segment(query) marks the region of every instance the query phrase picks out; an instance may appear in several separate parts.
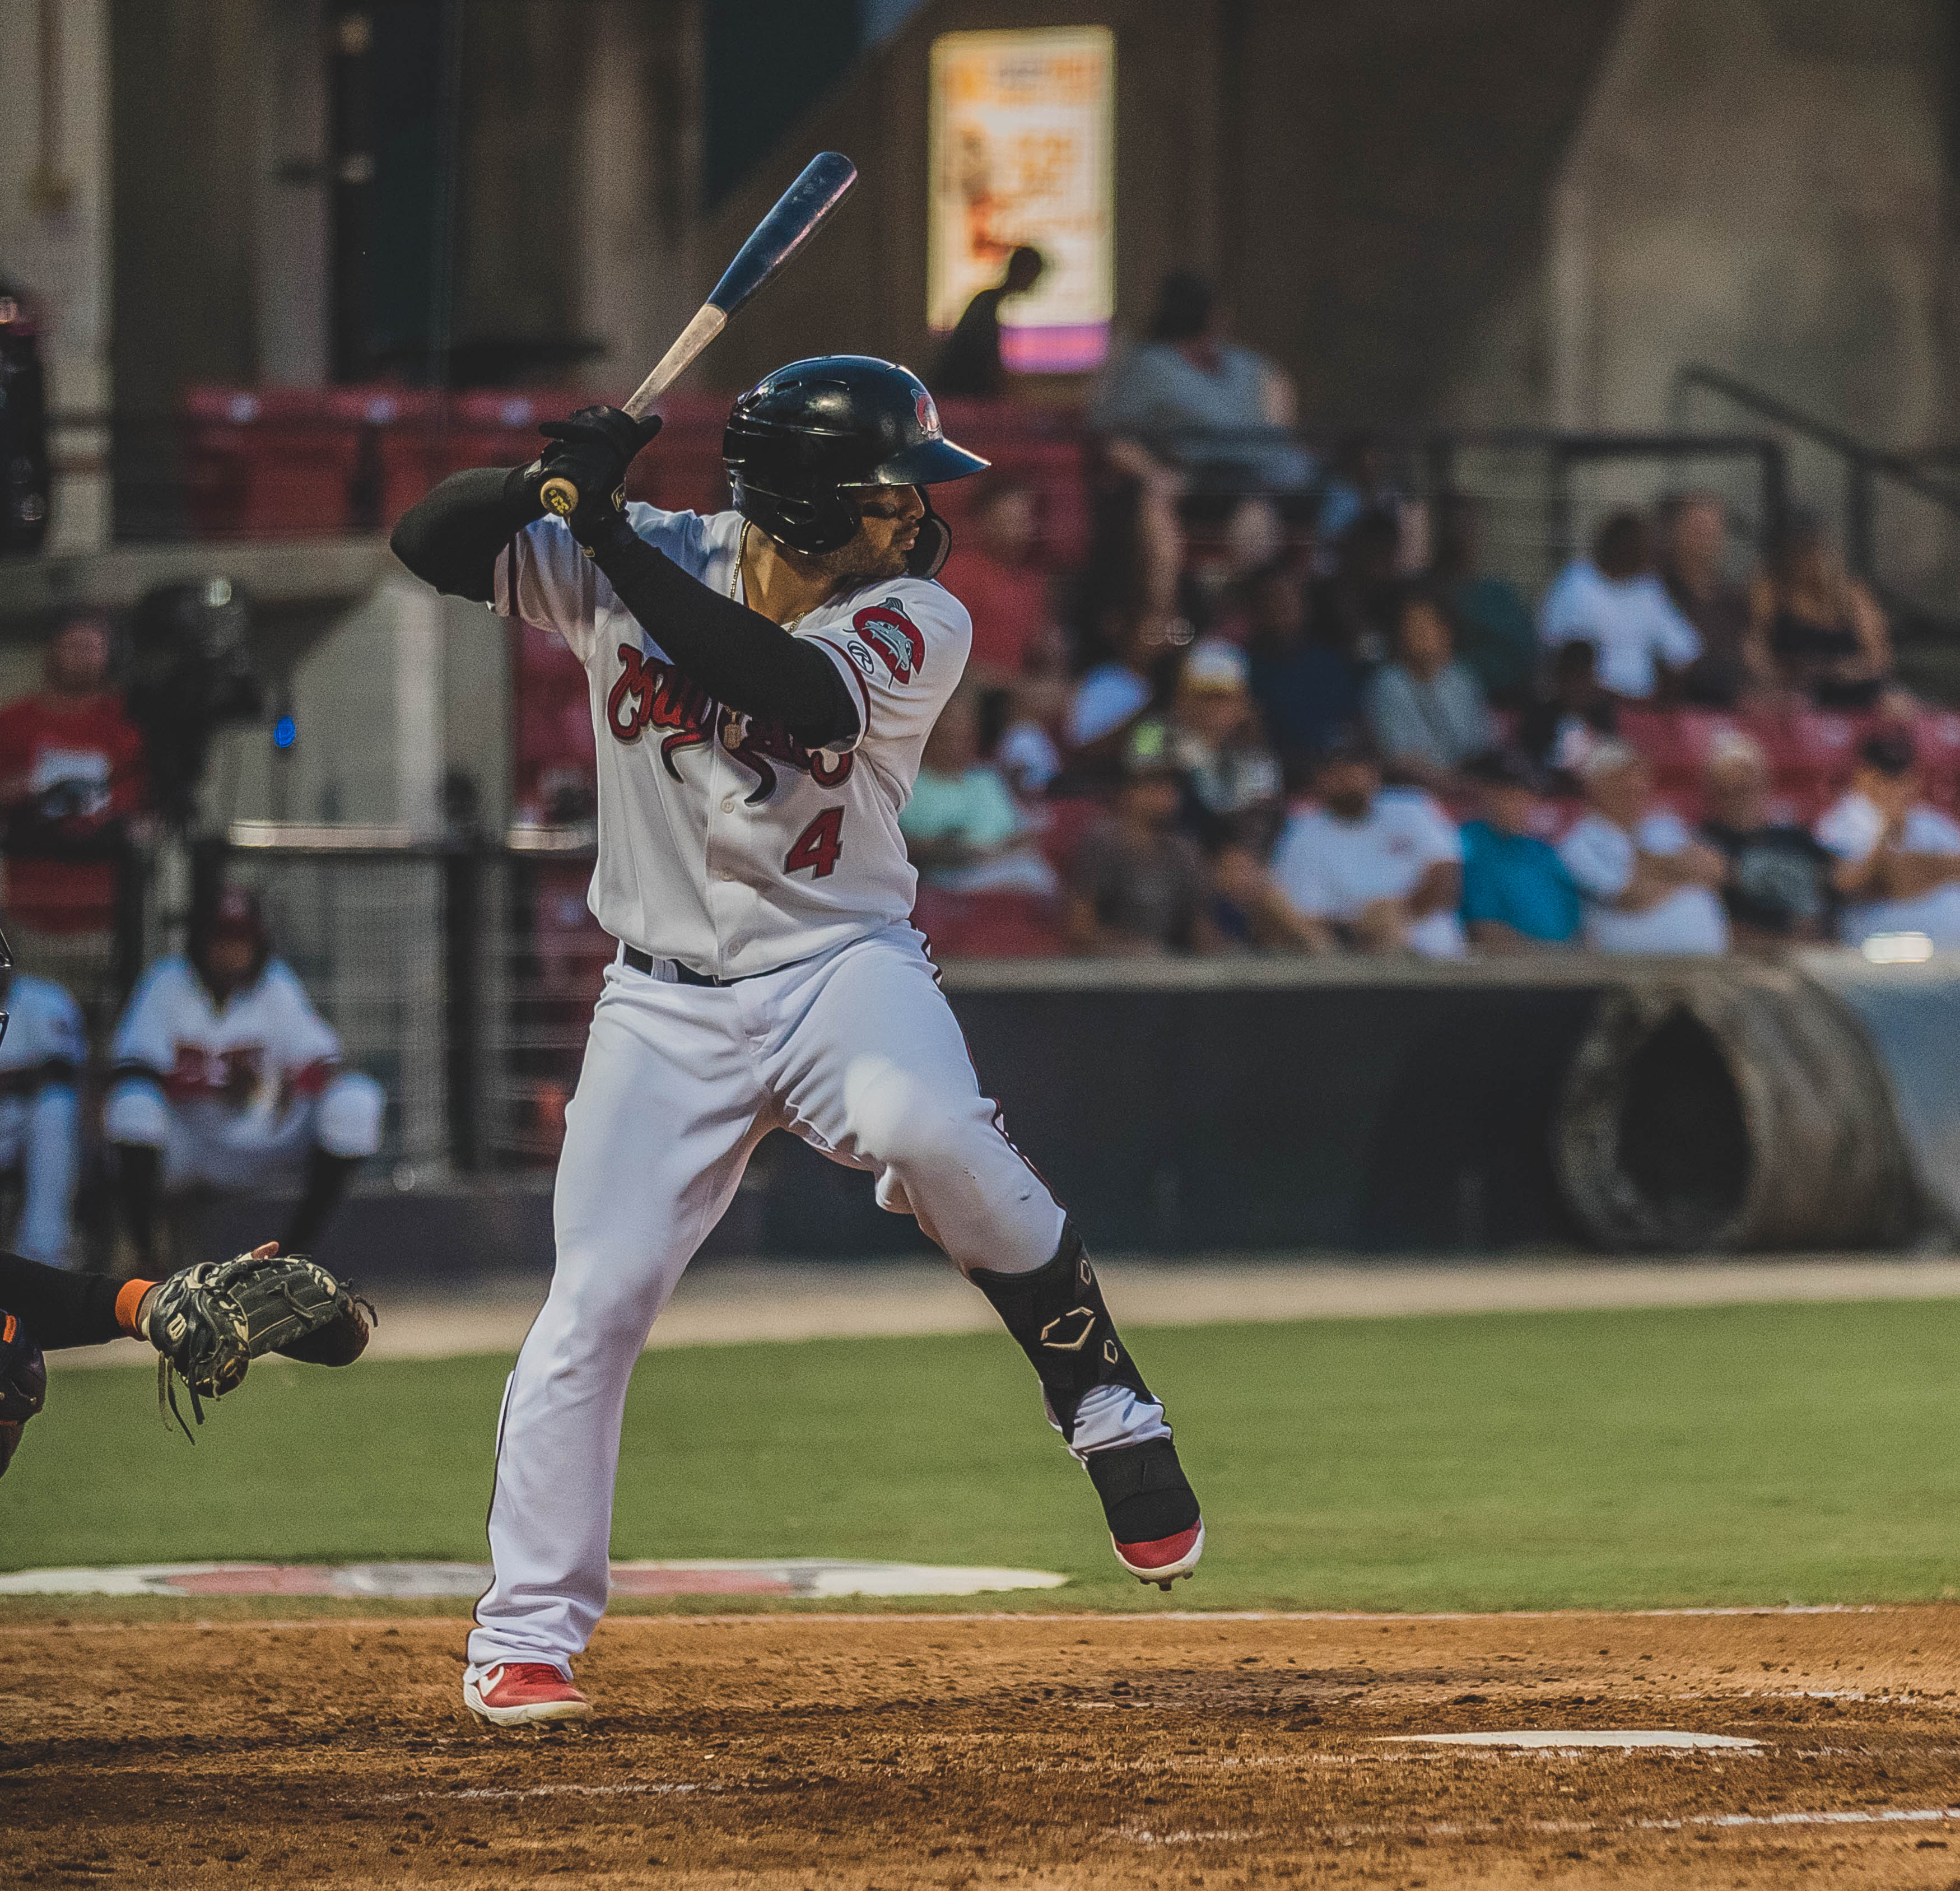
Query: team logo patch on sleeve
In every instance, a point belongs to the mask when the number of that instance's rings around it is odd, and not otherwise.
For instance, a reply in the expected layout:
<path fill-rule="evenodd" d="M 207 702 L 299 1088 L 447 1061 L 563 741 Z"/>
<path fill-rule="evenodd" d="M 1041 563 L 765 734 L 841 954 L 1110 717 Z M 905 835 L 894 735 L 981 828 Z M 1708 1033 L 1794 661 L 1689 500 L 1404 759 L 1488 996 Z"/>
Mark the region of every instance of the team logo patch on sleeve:
<path fill-rule="evenodd" d="M 880 603 L 857 612 L 852 619 L 853 629 L 885 664 L 895 681 L 908 684 L 923 668 L 924 641 L 921 634 L 902 612 L 896 599 L 888 598 Z"/>

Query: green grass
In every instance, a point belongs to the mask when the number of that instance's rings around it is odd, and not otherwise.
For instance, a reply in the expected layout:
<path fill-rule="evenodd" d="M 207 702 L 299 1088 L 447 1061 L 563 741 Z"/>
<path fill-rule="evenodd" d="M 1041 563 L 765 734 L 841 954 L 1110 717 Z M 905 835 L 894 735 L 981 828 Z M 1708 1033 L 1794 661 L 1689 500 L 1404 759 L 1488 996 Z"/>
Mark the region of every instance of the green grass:
<path fill-rule="evenodd" d="M 1432 1609 L 1898 1600 L 1950 1596 L 1960 1580 L 1960 1303 L 1933 1302 L 1333 1322 L 1157 1330 L 1139 1336 L 1139 1356 L 1170 1407 L 1211 1531 L 1204 1570 L 1177 1606 Z M 1003 1338 L 755 1345 L 663 1352 L 641 1363 L 628 1407 L 614 1546 L 622 1557 L 825 1555 L 1025 1566 L 1066 1571 L 1071 1586 L 1026 1606 L 1162 1606 L 1114 1571 L 1091 1490 L 1037 1416 L 1032 1374 Z M 480 1559 L 492 1433 L 506 1360 L 366 1364 L 345 1373 L 267 1369 L 214 1412 L 193 1450 L 158 1425 L 146 1374 L 62 1370 L 56 1359 L 50 1399 L 0 1491 L 0 1567 L 231 1558 Z"/>

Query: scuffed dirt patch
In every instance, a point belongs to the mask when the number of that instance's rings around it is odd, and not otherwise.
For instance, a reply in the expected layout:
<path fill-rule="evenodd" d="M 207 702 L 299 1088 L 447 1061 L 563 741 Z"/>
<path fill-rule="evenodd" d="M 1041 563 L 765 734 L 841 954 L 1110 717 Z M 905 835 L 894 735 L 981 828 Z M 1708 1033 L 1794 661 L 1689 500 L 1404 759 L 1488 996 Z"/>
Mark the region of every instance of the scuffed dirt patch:
<path fill-rule="evenodd" d="M 511 1734 L 479 1730 L 460 1707 L 461 1625 L 428 1620 L 0 1626 L 0 1801 L 8 1886 L 129 1883 L 170 1887 L 304 1880 L 323 1885 L 874 1886 L 1960 1886 L 1960 1608 L 1842 1613 L 1327 1619 L 1072 1617 L 633 1618 L 608 1623 L 579 1671 L 601 1714 L 588 1730 Z M 1408 1733 L 1519 1727 L 1687 1729 L 1757 1740 L 1755 1750 L 1516 1753 L 1384 1743 Z"/>

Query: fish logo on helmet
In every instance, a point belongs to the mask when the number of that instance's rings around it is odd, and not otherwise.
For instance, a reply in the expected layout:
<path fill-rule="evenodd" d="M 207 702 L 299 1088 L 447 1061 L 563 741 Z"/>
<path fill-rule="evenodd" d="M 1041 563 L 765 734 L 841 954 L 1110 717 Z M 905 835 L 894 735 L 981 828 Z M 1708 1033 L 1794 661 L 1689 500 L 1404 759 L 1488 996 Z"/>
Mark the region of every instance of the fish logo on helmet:
<path fill-rule="evenodd" d="M 843 489 L 876 485 L 918 487 L 926 508 L 906 568 L 913 577 L 935 577 L 951 547 L 951 531 L 932 508 L 924 489 L 982 471 L 989 463 L 946 439 L 931 396 L 916 376 L 902 366 L 868 355 L 832 355 L 792 363 L 766 377 L 734 403 L 724 434 L 724 454 L 737 511 L 759 529 L 793 549 L 816 556 L 840 549 L 857 534 L 861 517 L 858 501 Z"/>

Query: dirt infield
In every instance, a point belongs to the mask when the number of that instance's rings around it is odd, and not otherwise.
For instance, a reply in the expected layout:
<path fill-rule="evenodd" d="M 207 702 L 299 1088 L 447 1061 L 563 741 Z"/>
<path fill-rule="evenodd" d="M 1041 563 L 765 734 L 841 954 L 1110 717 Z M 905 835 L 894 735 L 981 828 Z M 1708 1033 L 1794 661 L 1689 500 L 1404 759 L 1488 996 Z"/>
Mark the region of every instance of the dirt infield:
<path fill-rule="evenodd" d="M 479 1731 L 459 1706 L 460 1625 L 441 1619 L 0 1626 L 0 1814 L 8 1884 L 616 1885 L 898 1887 L 1313 1885 L 1793 1885 L 1960 1886 L 1960 1607 L 1851 1612 L 1452 1618 L 646 1617 L 609 1622 L 580 1672 L 602 1714 L 589 1730 L 513 1734 Z M 1503 1750 L 1406 1743 L 1408 1734 L 1528 1729 L 1691 1730 L 1757 1742 L 1722 1750 Z"/>

